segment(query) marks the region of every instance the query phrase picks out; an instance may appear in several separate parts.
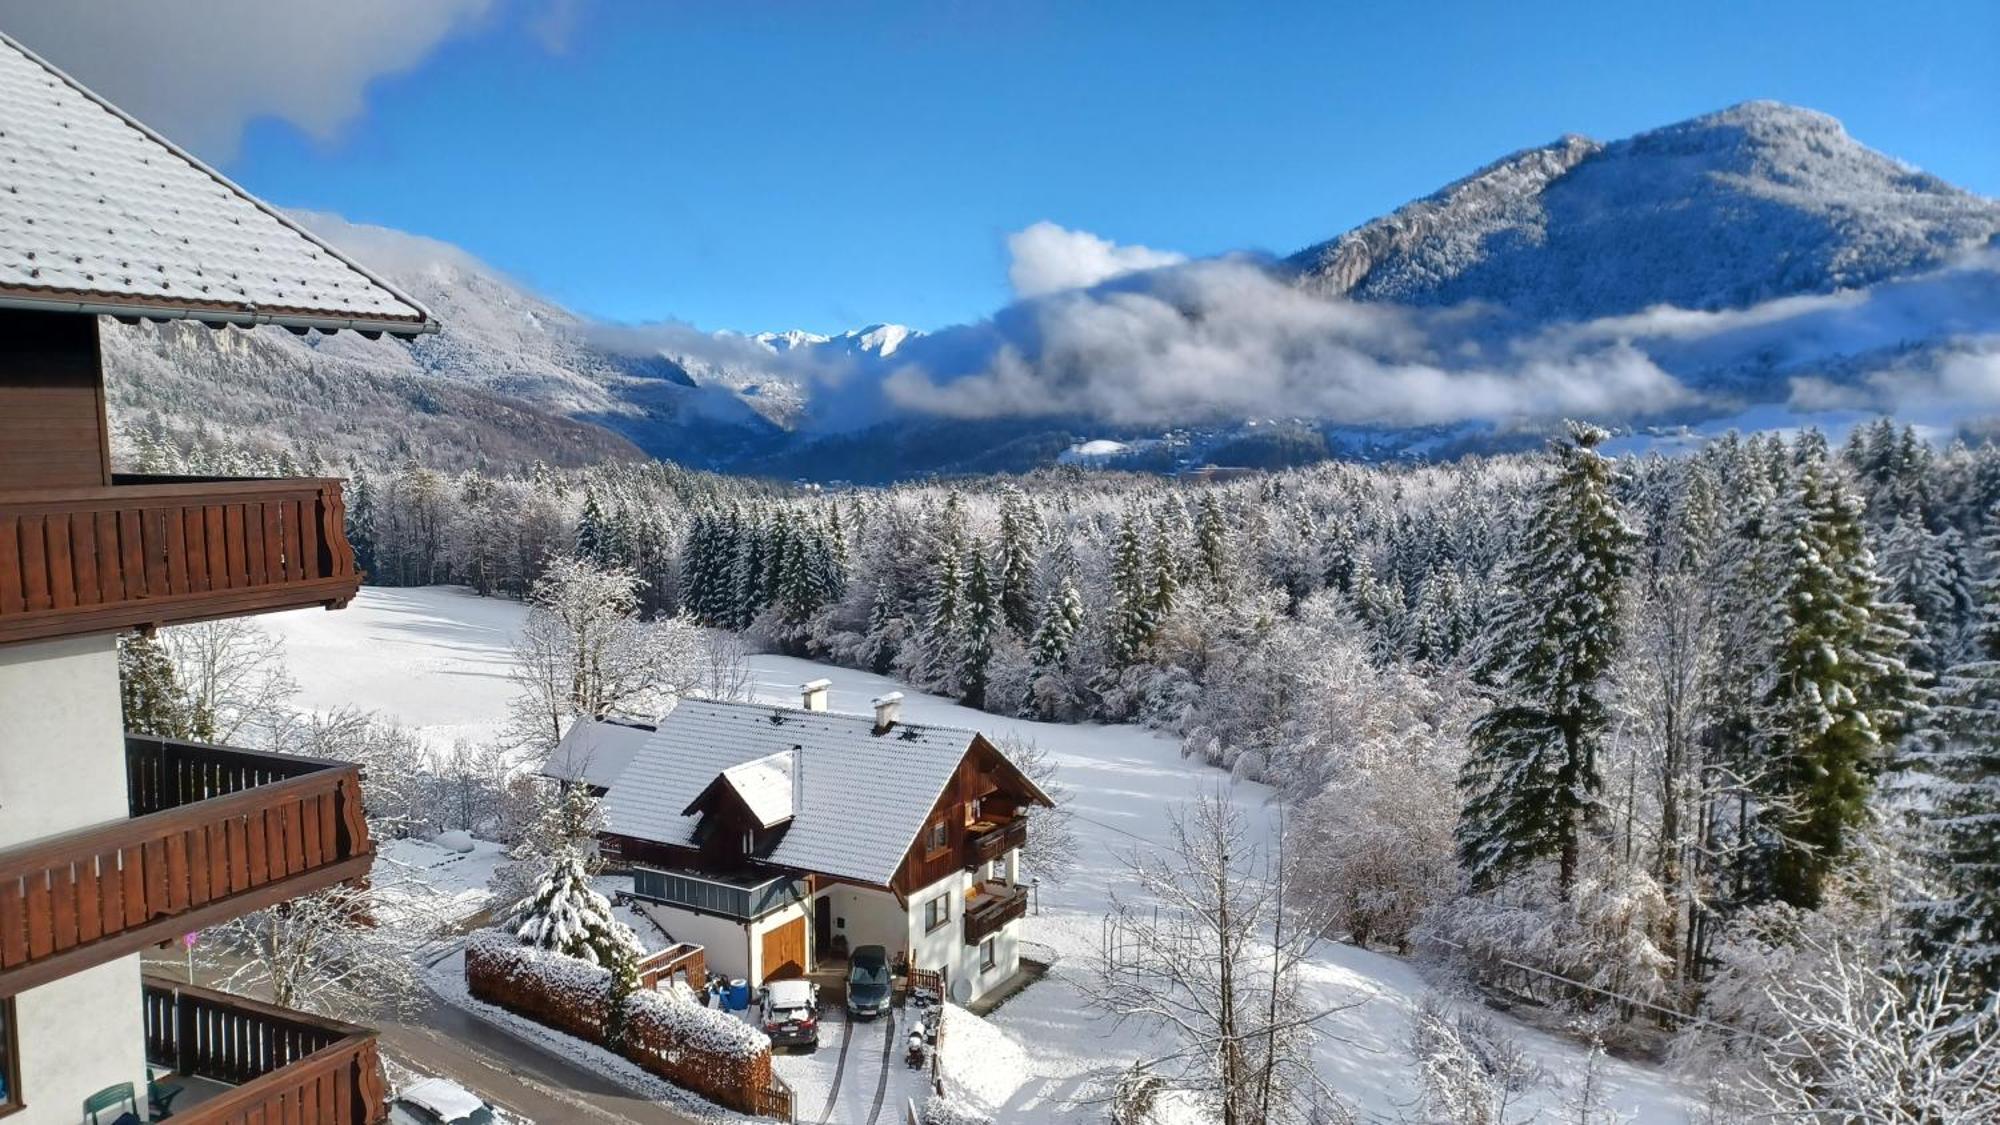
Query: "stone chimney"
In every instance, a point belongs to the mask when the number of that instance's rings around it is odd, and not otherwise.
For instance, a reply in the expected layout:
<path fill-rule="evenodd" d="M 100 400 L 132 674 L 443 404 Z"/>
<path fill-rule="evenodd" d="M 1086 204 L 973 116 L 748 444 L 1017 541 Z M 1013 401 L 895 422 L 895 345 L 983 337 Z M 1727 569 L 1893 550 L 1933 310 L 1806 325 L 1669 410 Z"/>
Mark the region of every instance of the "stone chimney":
<path fill-rule="evenodd" d="M 831 686 L 831 680 L 822 678 L 801 685 L 802 705 L 804 710 L 815 712 L 823 712 L 828 710 L 828 692 Z"/>
<path fill-rule="evenodd" d="M 899 721 L 900 709 L 904 694 L 898 691 L 888 693 L 872 701 L 875 715 L 874 733 L 879 736 L 890 730 Z"/>

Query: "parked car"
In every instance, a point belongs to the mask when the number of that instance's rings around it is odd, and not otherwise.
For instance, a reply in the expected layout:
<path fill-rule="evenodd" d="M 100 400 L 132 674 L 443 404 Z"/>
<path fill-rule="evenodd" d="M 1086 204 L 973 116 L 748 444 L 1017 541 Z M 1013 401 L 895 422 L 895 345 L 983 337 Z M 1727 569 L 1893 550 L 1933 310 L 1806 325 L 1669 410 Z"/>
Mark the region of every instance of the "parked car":
<path fill-rule="evenodd" d="M 850 958 L 847 988 L 847 1011 L 856 1019 L 868 1019 L 890 1012 L 892 991 L 890 970 L 885 947 L 878 945 L 865 945 L 856 948 Z"/>
<path fill-rule="evenodd" d="M 427 1078 L 411 1084 L 397 1093 L 390 1107 L 389 1125 L 493 1125 L 496 1119 L 494 1108 L 456 1082 L 442 1078 Z"/>
<path fill-rule="evenodd" d="M 760 1012 L 762 1029 L 775 1045 L 817 1047 L 819 1039 L 817 989 L 808 982 L 803 980 L 772 981 L 760 993 Z"/>

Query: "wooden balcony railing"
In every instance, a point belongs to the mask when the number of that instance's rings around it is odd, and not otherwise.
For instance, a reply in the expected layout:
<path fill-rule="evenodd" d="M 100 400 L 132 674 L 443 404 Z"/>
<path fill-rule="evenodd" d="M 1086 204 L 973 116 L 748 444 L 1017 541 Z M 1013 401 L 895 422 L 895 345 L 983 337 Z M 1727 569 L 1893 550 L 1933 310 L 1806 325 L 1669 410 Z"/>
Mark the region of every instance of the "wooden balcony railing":
<path fill-rule="evenodd" d="M 231 1089 L 175 1110 L 173 1120 L 193 1125 L 373 1125 L 387 1118 L 387 1093 L 374 1030 L 279 1008 L 245 998 L 147 976 L 143 986 L 147 1062 L 152 1066 L 172 1071 L 174 1076 L 227 1084 Z"/>
<path fill-rule="evenodd" d="M 375 856 L 363 815 L 359 770 L 353 764 L 169 741 L 135 734 L 127 739 L 129 818 L 0 849 L 0 998 L 332 884 L 365 877 Z"/>
<path fill-rule="evenodd" d="M 107 487 L 0 491 L 0 644 L 170 624 L 317 605 L 342 606 L 356 593 L 360 579 L 345 533 L 341 482 L 333 479 L 219 479 L 130 476 Z"/>
<path fill-rule="evenodd" d="M 965 945 L 977 945 L 1012 921 L 1025 916 L 1027 912 L 1027 890 L 1022 887 L 991 889 L 968 902 L 963 921 L 964 941 Z"/>
<path fill-rule="evenodd" d="M 1025 818 L 1017 816 L 1005 822 L 985 827 L 975 825 L 965 838 L 965 867 L 972 868 L 1004 856 L 1007 852 L 1025 845 L 1027 838 L 1027 823 Z"/>

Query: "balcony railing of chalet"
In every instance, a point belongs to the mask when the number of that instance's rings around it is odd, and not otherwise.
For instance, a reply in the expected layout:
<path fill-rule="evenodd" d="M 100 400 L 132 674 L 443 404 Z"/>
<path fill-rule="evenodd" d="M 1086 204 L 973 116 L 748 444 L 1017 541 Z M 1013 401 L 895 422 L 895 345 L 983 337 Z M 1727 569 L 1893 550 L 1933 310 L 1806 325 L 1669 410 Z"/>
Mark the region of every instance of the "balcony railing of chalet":
<path fill-rule="evenodd" d="M 359 770 L 353 764 L 187 743 L 131 734 L 126 740 L 129 818 L 43 838 L 0 851 L 0 996 L 8 995 L 305 893 L 366 875 L 374 857 L 363 812 Z"/>
<path fill-rule="evenodd" d="M 965 867 L 976 867 L 1004 856 L 1007 852 L 1025 845 L 1027 838 L 1027 823 L 1025 818 L 1017 816 L 1007 821 L 985 826 L 975 825 L 965 838 Z"/>
<path fill-rule="evenodd" d="M 805 897 L 801 881 L 786 877 L 759 878 L 754 876 L 738 878 L 639 867 L 634 869 L 633 896 L 704 913 L 743 920 L 757 918 Z"/>
<path fill-rule="evenodd" d="M 1009 922 L 1025 916 L 1027 911 L 1027 890 L 1022 887 L 1006 888 L 989 885 L 983 893 L 968 902 L 963 918 L 964 944 L 976 945 L 1001 929 Z"/>
<path fill-rule="evenodd" d="M 361 580 L 344 533 L 344 507 L 338 479 L 245 479 L 121 476 L 109 487 L 0 491 L 0 644 L 318 605 L 340 606 L 354 595 Z"/>
<path fill-rule="evenodd" d="M 295 1125 L 372 1125 L 387 1119 L 386 1088 L 373 1030 L 288 1010 L 240 997 L 147 976 L 143 986 L 147 1062 L 153 1067 L 173 1071 L 174 1079 L 202 1079 L 232 1088 L 175 1110 L 173 1120 L 194 1125 L 250 1125 L 256 1123 Z"/>

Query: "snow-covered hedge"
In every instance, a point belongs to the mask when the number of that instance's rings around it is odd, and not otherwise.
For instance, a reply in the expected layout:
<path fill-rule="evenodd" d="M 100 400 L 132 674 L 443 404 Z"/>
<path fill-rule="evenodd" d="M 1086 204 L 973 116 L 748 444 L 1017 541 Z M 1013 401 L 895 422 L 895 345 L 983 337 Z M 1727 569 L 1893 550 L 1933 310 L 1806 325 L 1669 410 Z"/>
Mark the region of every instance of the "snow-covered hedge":
<path fill-rule="evenodd" d="M 625 997 L 622 1041 L 614 1047 L 605 1037 L 611 1001 L 611 972 L 563 954 L 518 944 L 507 935 L 486 930 L 469 941 L 465 959 L 467 986 L 474 997 L 575 1036 L 617 1051 L 646 1070 L 731 1108 L 757 1113 L 759 1094 L 771 1085 L 770 1041 L 763 1033 L 727 1014 L 701 1006 L 683 985 L 670 992 L 640 991 Z"/>

